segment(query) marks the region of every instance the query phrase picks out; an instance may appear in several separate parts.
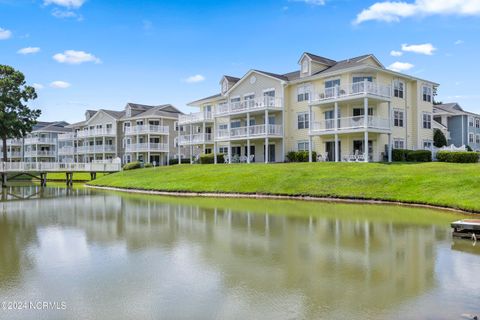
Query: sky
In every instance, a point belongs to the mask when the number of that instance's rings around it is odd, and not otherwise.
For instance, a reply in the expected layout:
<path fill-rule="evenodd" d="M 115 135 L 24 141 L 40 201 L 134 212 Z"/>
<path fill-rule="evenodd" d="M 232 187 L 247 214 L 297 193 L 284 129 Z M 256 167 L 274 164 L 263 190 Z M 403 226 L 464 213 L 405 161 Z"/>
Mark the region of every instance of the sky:
<path fill-rule="evenodd" d="M 222 0 L 175 0 L 169 1 L 137 0 L 0 0 L 0 64 L 10 65 L 24 73 L 28 84 L 37 87 L 38 98 L 29 104 L 42 110 L 41 121 L 83 121 L 85 109 L 105 109 L 122 110 L 127 102 L 155 105 L 170 103 L 185 112 L 195 111 L 186 103 L 220 92 L 219 81 L 224 74 L 240 77 L 253 68 L 281 74 L 299 69 L 298 60 L 303 52 L 309 52 L 336 60 L 372 53 L 388 68 L 439 83 L 437 101 L 458 102 L 467 110 L 480 113 L 480 93 L 476 76 L 480 71 L 479 57 L 480 47 L 480 0 L 401 0 L 397 1 L 313 0 Z"/>

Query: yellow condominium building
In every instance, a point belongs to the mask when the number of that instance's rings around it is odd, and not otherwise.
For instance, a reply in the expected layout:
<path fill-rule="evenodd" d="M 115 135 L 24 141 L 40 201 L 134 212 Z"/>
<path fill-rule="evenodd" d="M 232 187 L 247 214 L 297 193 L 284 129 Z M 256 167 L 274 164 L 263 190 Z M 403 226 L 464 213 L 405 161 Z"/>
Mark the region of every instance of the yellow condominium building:
<path fill-rule="evenodd" d="M 298 60 L 299 70 L 284 74 L 279 74 L 251 69 L 242 77 L 223 76 L 220 82 L 221 93 L 192 102 L 188 104 L 199 108 L 199 112 L 179 116 L 179 125 L 184 128 L 177 138 L 178 146 L 189 149 L 192 155 L 204 153 L 225 154 L 226 162 L 283 162 L 289 151 L 308 151 L 310 160 L 327 161 L 391 161 L 391 150 L 395 148 L 402 149 L 419 149 L 430 148 L 433 142 L 432 118 L 433 96 L 438 84 L 434 82 L 421 79 L 386 69 L 374 55 L 370 54 L 339 61 L 304 52 Z"/>

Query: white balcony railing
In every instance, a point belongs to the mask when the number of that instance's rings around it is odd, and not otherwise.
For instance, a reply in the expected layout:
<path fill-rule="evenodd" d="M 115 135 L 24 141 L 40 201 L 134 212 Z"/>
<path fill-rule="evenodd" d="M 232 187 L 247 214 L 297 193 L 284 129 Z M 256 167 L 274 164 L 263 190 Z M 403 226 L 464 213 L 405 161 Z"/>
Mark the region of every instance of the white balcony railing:
<path fill-rule="evenodd" d="M 312 133 L 322 132 L 326 132 L 348 130 L 363 129 L 366 127 L 369 129 L 391 130 L 390 121 L 387 119 L 374 116 L 368 116 L 366 125 L 364 116 L 356 116 L 354 117 L 346 117 L 337 119 L 337 128 L 335 128 L 335 119 L 330 119 L 313 122 L 312 129 Z"/>
<path fill-rule="evenodd" d="M 7 139 L 7 146 L 22 146 L 23 144 L 23 140 L 21 139 Z"/>
<path fill-rule="evenodd" d="M 283 125 L 276 125 L 270 124 L 272 125 L 257 125 L 245 127 L 232 128 L 229 130 L 227 129 L 217 130 L 216 139 L 219 140 L 224 140 L 242 138 L 260 137 L 264 136 L 281 137 L 283 134 Z"/>
<path fill-rule="evenodd" d="M 378 97 L 384 99 L 390 99 L 392 96 L 391 89 L 390 85 L 379 84 L 374 82 L 363 81 L 340 86 L 330 87 L 332 88 L 326 88 L 315 93 L 310 98 L 310 103 L 330 101 L 332 100 L 341 99 L 352 97 L 352 98 L 364 95 L 369 95 Z"/>
<path fill-rule="evenodd" d="M 151 125 L 136 125 L 138 126 L 126 127 L 125 126 L 125 131 L 124 129 L 126 135 L 149 134 L 168 134 L 169 132 L 169 127 L 167 126 Z"/>
<path fill-rule="evenodd" d="M 74 147 L 70 146 L 65 146 L 63 147 L 59 147 L 58 152 L 59 155 L 69 155 L 73 154 L 75 150 Z"/>
<path fill-rule="evenodd" d="M 234 114 L 259 110 L 270 109 L 274 109 L 281 110 L 283 107 L 282 99 L 275 97 L 265 96 L 263 97 L 235 102 L 231 102 L 223 104 L 217 106 L 215 116 L 223 116 L 231 114 Z"/>
<path fill-rule="evenodd" d="M 40 137 L 32 137 L 30 138 L 25 138 L 25 145 L 42 144 L 56 145 L 57 141 L 58 140 L 54 138 Z"/>
<path fill-rule="evenodd" d="M 195 123 L 207 121 L 211 121 L 213 120 L 213 116 L 212 112 L 202 111 L 204 112 L 199 112 L 183 115 L 179 115 L 179 124 L 182 125 Z"/>
<path fill-rule="evenodd" d="M 100 136 L 112 136 L 116 135 L 115 129 L 114 131 L 113 128 L 94 128 L 96 129 L 81 130 L 77 132 L 77 136 L 78 138 L 82 138 Z"/>
<path fill-rule="evenodd" d="M 7 158 L 22 158 L 22 154 L 21 152 L 17 152 L 13 151 L 15 152 L 7 152 Z M 0 152 L 0 159 L 3 158 L 3 152 Z"/>
<path fill-rule="evenodd" d="M 212 134 L 208 133 L 204 134 L 201 133 L 197 134 L 193 134 L 192 136 L 188 135 L 184 135 L 180 136 L 178 142 L 180 145 L 201 144 L 209 143 L 213 143 Z"/>
<path fill-rule="evenodd" d="M 53 172 L 51 171 L 64 172 L 68 171 L 79 172 L 115 172 L 121 170 L 121 163 L 115 160 L 105 161 L 91 163 L 66 163 L 44 162 L 0 162 L 0 172 L 37 172 L 46 171 Z"/>
<path fill-rule="evenodd" d="M 75 134 L 73 133 L 63 133 L 58 135 L 58 140 L 60 141 L 64 141 L 73 140 L 75 136 Z"/>
<path fill-rule="evenodd" d="M 126 145 L 125 150 L 127 153 L 136 152 L 167 152 L 169 151 L 169 147 L 168 143 L 134 143 Z"/>
<path fill-rule="evenodd" d="M 76 153 L 80 154 L 93 153 L 114 153 L 115 151 L 115 146 L 113 145 L 95 145 L 91 146 L 78 146 L 76 149 Z"/>
<path fill-rule="evenodd" d="M 24 156 L 27 157 L 54 157 L 56 156 L 56 152 L 55 151 L 39 150 L 35 151 L 31 150 L 28 150 L 24 152 Z"/>

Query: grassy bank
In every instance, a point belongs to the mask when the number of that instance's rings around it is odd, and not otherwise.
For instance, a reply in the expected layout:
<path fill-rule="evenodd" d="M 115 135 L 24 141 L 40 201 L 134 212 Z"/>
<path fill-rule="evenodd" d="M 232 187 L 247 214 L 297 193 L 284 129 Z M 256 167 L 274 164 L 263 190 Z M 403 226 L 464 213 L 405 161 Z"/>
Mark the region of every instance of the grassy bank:
<path fill-rule="evenodd" d="M 331 163 L 293 163 L 289 164 L 215 165 L 184 165 L 126 171 L 106 176 L 90 182 L 91 185 L 147 190 L 193 192 L 248 193 L 284 195 L 295 195 L 383 200 L 435 205 L 480 212 L 480 164 L 470 164 L 424 163 L 414 164 L 405 163 L 393 164 Z"/>

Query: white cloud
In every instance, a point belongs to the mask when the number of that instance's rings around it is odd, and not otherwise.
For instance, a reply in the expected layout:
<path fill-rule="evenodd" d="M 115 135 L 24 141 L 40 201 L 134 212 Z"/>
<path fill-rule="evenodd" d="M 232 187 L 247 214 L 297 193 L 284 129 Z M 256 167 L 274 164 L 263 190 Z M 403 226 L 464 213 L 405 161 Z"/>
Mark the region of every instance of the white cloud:
<path fill-rule="evenodd" d="M 202 75 L 198 74 L 189 77 L 185 79 L 185 82 L 190 83 L 194 83 L 203 82 L 206 78 Z"/>
<path fill-rule="evenodd" d="M 12 32 L 11 31 L 6 29 L 0 28 L 0 40 L 4 40 L 8 39 L 12 36 Z"/>
<path fill-rule="evenodd" d="M 92 54 L 83 51 L 67 50 L 63 52 L 65 53 L 58 53 L 53 56 L 53 59 L 60 63 L 75 64 L 80 64 L 86 62 L 102 63 L 101 62 L 101 60 Z"/>
<path fill-rule="evenodd" d="M 44 5 L 48 5 L 52 4 L 64 7 L 71 8 L 80 8 L 85 2 L 85 0 L 44 0 Z"/>
<path fill-rule="evenodd" d="M 394 50 L 393 49 L 390 53 L 390 55 L 395 57 L 399 57 L 403 55 L 403 52 Z"/>
<path fill-rule="evenodd" d="M 432 55 L 434 51 L 438 50 L 431 44 L 429 43 L 425 43 L 427 44 L 410 45 L 406 44 L 402 44 L 402 50 L 406 52 L 410 52 L 427 55 Z"/>
<path fill-rule="evenodd" d="M 83 16 L 73 11 L 69 10 L 61 10 L 57 8 L 56 8 L 52 10 L 52 16 L 53 16 L 60 19 L 77 18 L 77 20 L 81 21 L 83 20 Z"/>
<path fill-rule="evenodd" d="M 361 11 L 357 16 L 353 24 L 359 24 L 363 22 L 372 20 L 388 22 L 396 22 L 403 18 L 418 16 L 421 17 L 435 15 L 448 15 L 471 16 L 480 15 L 480 0 L 416 0 L 413 2 L 407 2 L 401 1 L 395 2 L 389 1 L 379 2 L 375 3 L 368 8 Z"/>
<path fill-rule="evenodd" d="M 406 71 L 409 70 L 414 67 L 414 65 L 410 63 L 404 62 L 399 62 L 397 61 L 387 67 L 389 69 L 393 71 L 400 72 Z"/>
<path fill-rule="evenodd" d="M 23 48 L 17 51 L 18 54 L 23 54 L 23 55 L 39 53 L 40 49 L 39 47 L 25 47 L 27 48 Z"/>
<path fill-rule="evenodd" d="M 40 90 L 44 88 L 44 85 L 37 83 L 33 83 L 32 85 L 36 90 Z"/>
<path fill-rule="evenodd" d="M 320 6 L 325 4 L 325 0 L 290 0 L 288 1 L 295 2 L 303 2 L 310 5 Z"/>
<path fill-rule="evenodd" d="M 50 87 L 57 89 L 64 89 L 70 87 L 71 85 L 70 83 L 63 81 L 54 81 L 50 83 Z"/>
<path fill-rule="evenodd" d="M 458 40 L 454 42 L 454 45 L 459 45 L 464 43 L 464 41 L 462 40 Z"/>

